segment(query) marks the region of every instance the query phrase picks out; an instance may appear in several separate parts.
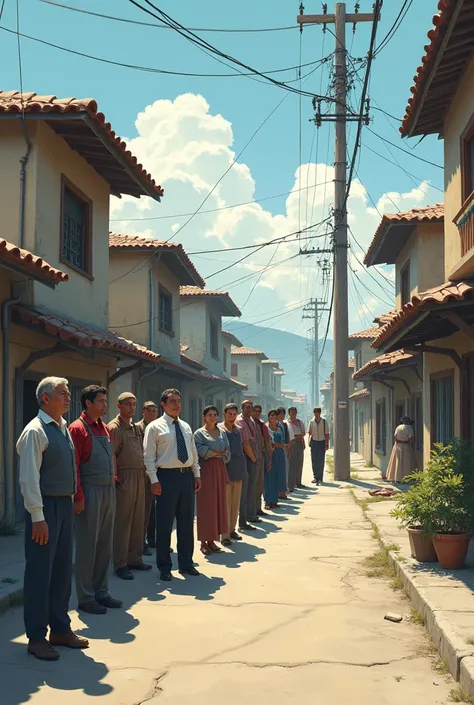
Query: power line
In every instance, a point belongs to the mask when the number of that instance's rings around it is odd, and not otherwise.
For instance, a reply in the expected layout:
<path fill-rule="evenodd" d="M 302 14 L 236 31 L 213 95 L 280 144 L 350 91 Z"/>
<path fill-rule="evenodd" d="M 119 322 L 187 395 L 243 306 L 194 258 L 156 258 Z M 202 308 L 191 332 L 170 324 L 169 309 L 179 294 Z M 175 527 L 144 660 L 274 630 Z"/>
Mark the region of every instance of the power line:
<path fill-rule="evenodd" d="M 394 282 L 389 278 L 380 270 L 375 266 L 374 265 L 374 270 L 384 279 L 392 286 L 395 286 Z M 350 226 L 348 226 L 351 235 L 356 244 L 364 255 L 365 255 L 365 251 L 364 249 L 357 239 Z M 392 296 L 394 292 L 390 292 L 390 296 Z M 364 265 L 359 262 L 363 267 Z M 368 271 L 367 267 L 365 271 Z"/>
<path fill-rule="evenodd" d="M 387 33 L 375 50 L 376 55 L 387 45 L 396 33 L 400 27 L 408 12 L 413 4 L 413 0 L 404 0 L 401 8 L 392 26 Z"/>
<path fill-rule="evenodd" d="M 147 26 L 154 28 L 167 30 L 172 29 L 169 25 L 145 22 L 114 16 L 99 13 L 67 5 L 49 0 L 39 0 L 44 3 L 53 6 L 83 14 L 134 25 Z M 287 31 L 291 30 L 294 32 L 298 29 L 294 25 L 290 26 L 263 28 L 188 28 L 191 30 L 206 33 L 254 33 L 277 32 Z"/>
<path fill-rule="evenodd" d="M 439 165 L 416 154 L 415 153 L 405 149 L 399 145 L 398 145 L 383 137 L 378 133 L 373 130 L 368 126 L 367 130 L 376 136 L 376 137 L 408 155 L 423 162 L 440 169 L 443 169 L 443 166 Z"/>

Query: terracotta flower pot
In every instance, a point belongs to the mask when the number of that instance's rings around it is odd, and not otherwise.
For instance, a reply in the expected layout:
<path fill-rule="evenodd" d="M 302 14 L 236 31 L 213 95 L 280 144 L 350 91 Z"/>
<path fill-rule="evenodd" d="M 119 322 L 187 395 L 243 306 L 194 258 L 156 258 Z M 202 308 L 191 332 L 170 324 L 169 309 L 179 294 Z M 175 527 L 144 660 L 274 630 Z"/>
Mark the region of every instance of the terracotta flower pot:
<path fill-rule="evenodd" d="M 467 553 L 472 533 L 463 533 L 461 534 L 435 534 L 433 537 L 433 542 L 441 568 L 446 569 L 459 569 L 463 567 Z"/>
<path fill-rule="evenodd" d="M 411 553 L 412 557 L 421 562 L 436 562 L 438 559 L 433 543 L 432 537 L 423 535 L 421 528 L 415 527 L 407 527 L 409 538 Z"/>

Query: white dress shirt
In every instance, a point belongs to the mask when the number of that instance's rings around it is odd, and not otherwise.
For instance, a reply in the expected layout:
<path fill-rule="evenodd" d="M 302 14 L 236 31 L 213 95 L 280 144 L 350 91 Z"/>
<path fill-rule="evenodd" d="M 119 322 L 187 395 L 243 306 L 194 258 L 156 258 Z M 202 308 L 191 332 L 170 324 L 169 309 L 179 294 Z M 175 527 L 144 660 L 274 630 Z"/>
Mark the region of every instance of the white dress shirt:
<path fill-rule="evenodd" d="M 38 415 L 25 426 L 17 442 L 16 449 L 20 457 L 19 466 L 19 479 L 20 487 L 24 500 L 25 509 L 30 513 L 32 522 L 44 521 L 43 500 L 40 488 L 40 470 L 43 458 L 43 454 L 49 444 L 48 439 L 41 422 L 46 424 L 55 423 L 69 440 L 74 449 L 73 443 L 68 430 L 66 420 L 61 416 L 59 424 L 43 411 L 39 410 Z"/>
<path fill-rule="evenodd" d="M 197 451 L 191 427 L 185 422 L 178 420 L 185 441 L 189 459 L 184 464 L 179 460 L 177 453 L 176 431 L 173 418 L 164 413 L 162 417 L 149 423 L 146 427 L 144 438 L 144 459 L 147 472 L 152 484 L 158 482 L 156 468 L 170 469 L 191 467 L 195 477 L 200 477 L 200 470 Z"/>

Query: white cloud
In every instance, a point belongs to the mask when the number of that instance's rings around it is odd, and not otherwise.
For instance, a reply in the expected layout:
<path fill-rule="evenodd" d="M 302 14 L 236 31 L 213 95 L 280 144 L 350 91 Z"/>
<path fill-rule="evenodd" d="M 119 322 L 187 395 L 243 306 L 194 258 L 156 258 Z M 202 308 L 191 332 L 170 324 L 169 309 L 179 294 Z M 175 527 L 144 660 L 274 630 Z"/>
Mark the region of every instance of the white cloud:
<path fill-rule="evenodd" d="M 259 276 L 259 281 L 242 315 L 254 320 L 253 313 L 257 306 L 262 319 L 270 312 L 292 305 L 311 296 L 322 296 L 321 283 L 316 288 L 314 272 L 319 269 L 316 257 L 288 259 L 305 247 L 323 247 L 325 240 L 322 235 L 331 228 L 323 224 L 303 233 L 301 241 L 279 244 L 261 249 L 226 252 L 230 248 L 262 243 L 305 228 L 328 217 L 333 200 L 334 167 L 323 164 L 302 164 L 288 180 L 288 196 L 282 213 L 273 214 L 268 208 L 268 201 L 227 208 L 233 204 L 254 201 L 255 182 L 249 167 L 244 161 L 236 163 L 215 188 L 216 184 L 235 159 L 232 124 L 221 115 L 212 115 L 205 99 L 201 95 L 183 94 L 173 100 L 157 100 L 138 114 L 136 124 L 137 136 L 128 141 L 129 148 L 166 190 L 161 204 L 146 198 L 138 200 L 131 197 L 112 198 L 112 230 L 166 240 L 175 235 L 199 206 L 213 188 L 201 211 L 212 211 L 196 215 L 176 237 L 188 251 L 217 250 L 212 255 L 196 258 L 195 263 L 210 288 L 224 288 L 231 284 L 229 291 L 238 305 L 242 305 Z M 374 208 L 363 185 L 355 178 L 348 203 L 348 221 L 354 235 L 365 251 L 380 220 L 380 213 L 406 210 L 437 200 L 429 183 L 425 182 L 405 193 L 389 192 L 381 195 Z M 364 259 L 361 250 L 355 245 L 348 258 L 360 281 L 350 275 L 350 327 L 358 328 L 367 320 L 389 308 L 391 285 L 374 270 L 371 275 L 382 284 L 382 289 L 356 261 Z M 304 335 L 306 327 L 301 320 L 301 311 L 295 311 L 269 323 Z M 213 278 L 212 274 L 250 253 L 249 258 Z M 274 255 L 268 271 L 262 271 L 262 266 Z M 232 282 L 253 273 L 253 277 L 241 283 Z M 393 276 L 390 269 L 380 268 L 390 280 Z M 311 241 L 305 239 L 309 234 L 316 237 Z"/>

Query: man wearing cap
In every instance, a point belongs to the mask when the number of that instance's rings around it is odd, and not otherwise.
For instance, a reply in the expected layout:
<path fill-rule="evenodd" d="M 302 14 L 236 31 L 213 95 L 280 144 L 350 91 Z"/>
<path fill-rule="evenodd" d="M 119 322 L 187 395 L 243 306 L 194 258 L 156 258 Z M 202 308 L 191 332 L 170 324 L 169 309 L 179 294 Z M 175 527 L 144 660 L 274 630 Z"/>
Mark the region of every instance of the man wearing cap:
<path fill-rule="evenodd" d="M 142 561 L 145 502 L 145 483 L 143 453 L 143 439 L 141 431 L 132 420 L 136 410 L 136 398 L 130 391 L 119 395 L 117 405 L 119 413 L 108 425 L 115 455 L 117 479 L 116 486 L 116 513 L 113 542 L 113 556 L 114 570 L 117 576 L 125 580 L 132 580 L 134 576 L 132 570 L 145 571 L 151 569 L 151 565 L 146 564 Z"/>
<path fill-rule="evenodd" d="M 156 548 L 156 532 L 155 501 L 154 496 L 151 490 L 151 485 L 147 472 L 145 475 L 145 503 L 144 526 L 144 545 L 143 554 L 147 556 L 153 555 L 150 548 Z M 156 403 L 152 401 L 145 401 L 142 408 L 142 419 L 136 425 L 141 431 L 144 436 L 147 425 L 158 418 L 158 407 Z"/>

